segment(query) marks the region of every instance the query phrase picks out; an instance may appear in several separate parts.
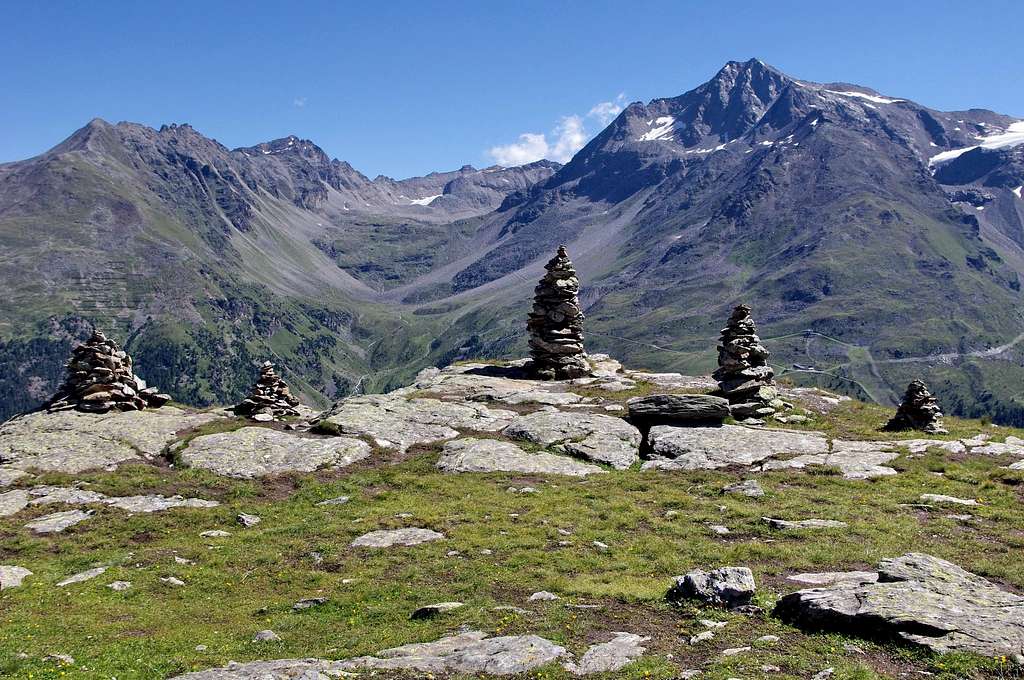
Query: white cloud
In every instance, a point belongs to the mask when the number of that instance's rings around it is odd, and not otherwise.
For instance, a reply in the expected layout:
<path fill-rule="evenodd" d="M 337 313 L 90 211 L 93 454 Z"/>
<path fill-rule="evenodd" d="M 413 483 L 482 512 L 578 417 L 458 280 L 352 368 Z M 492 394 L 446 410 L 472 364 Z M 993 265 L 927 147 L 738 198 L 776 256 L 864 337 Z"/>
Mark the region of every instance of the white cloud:
<path fill-rule="evenodd" d="M 595 134 L 586 129 L 584 117 L 574 114 L 562 118 L 549 135 L 544 133 L 521 133 L 516 143 L 491 147 L 487 153 L 499 166 L 517 166 L 540 160 L 545 158 L 562 163 L 568 162 L 587 142 Z M 622 111 L 625 100 L 625 94 L 619 94 L 614 101 L 598 102 L 585 117 L 595 119 L 603 128 Z"/>
<path fill-rule="evenodd" d="M 588 113 L 588 117 L 596 119 L 602 126 L 607 126 L 624 108 L 626 101 L 624 93 L 620 93 L 613 101 L 608 101 L 597 103 Z"/>
<path fill-rule="evenodd" d="M 307 97 L 296 97 L 293 101 L 293 106 L 297 108 L 304 108 L 307 102 Z"/>

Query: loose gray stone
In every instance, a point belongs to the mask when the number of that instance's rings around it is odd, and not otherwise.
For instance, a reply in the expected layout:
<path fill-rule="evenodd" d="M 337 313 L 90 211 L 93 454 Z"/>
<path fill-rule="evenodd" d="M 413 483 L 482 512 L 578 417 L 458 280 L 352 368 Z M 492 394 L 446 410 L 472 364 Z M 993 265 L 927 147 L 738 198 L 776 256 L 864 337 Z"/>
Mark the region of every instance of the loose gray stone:
<path fill-rule="evenodd" d="M 976 506 L 980 504 L 974 499 L 964 499 L 956 497 L 938 494 L 925 493 L 920 496 L 920 500 L 924 502 L 951 504 L 970 506 Z"/>
<path fill-rule="evenodd" d="M 185 582 L 175 577 L 171 576 L 172 577 L 161 577 L 160 580 L 162 582 L 173 587 L 181 587 L 185 585 Z"/>
<path fill-rule="evenodd" d="M 444 535 L 432 530 L 421 528 L 401 528 L 403 529 L 373 531 L 356 538 L 350 545 L 354 547 L 381 548 L 388 548 L 396 545 L 409 546 L 431 541 L 445 539 Z"/>
<path fill-rule="evenodd" d="M 692 636 L 689 639 L 689 645 L 695 645 L 714 639 L 715 636 L 714 632 L 710 630 L 707 630 Z"/>
<path fill-rule="evenodd" d="M 529 596 L 528 601 L 552 601 L 560 599 L 559 596 L 547 591 L 539 591 L 534 593 Z"/>
<path fill-rule="evenodd" d="M 767 517 L 761 519 L 773 529 L 782 530 L 807 530 L 837 528 L 844 528 L 848 526 L 845 522 L 832 520 L 814 519 L 810 519 L 791 521 Z"/>
<path fill-rule="evenodd" d="M 442 602 L 421 607 L 417 609 L 411 614 L 410 619 L 415 620 L 434 618 L 439 615 L 455 610 L 464 606 L 462 602 Z"/>
<path fill-rule="evenodd" d="M 214 529 L 216 530 L 210 530 L 204 531 L 200 533 L 200 537 L 209 538 L 220 538 L 227 537 L 231 536 L 230 532 L 222 530 Z"/>
<path fill-rule="evenodd" d="M 255 526 L 263 520 L 260 517 L 252 514 L 243 513 L 239 513 L 236 520 L 241 526 L 248 528 Z"/>
<path fill-rule="evenodd" d="M 293 611 L 301 611 L 313 608 L 324 604 L 328 601 L 327 598 L 321 597 L 314 598 L 308 598 L 300 600 L 293 605 Z"/>
<path fill-rule="evenodd" d="M 267 629 L 256 632 L 252 642 L 280 642 L 281 638 L 272 630 Z"/>
<path fill-rule="evenodd" d="M 810 628 L 854 632 L 887 633 L 940 653 L 969 652 L 992 657 L 1017 655 L 1024 646 L 1024 597 L 1001 589 L 985 579 L 938 558 L 920 553 L 910 553 L 900 557 L 882 560 L 879 564 L 877 582 L 840 581 L 826 587 L 802 590 L 782 597 L 774 612 L 786 621 Z"/>
<path fill-rule="evenodd" d="M 678 394 L 655 394 L 646 396 L 632 398 L 627 401 L 628 414 L 631 422 L 648 426 L 657 425 L 685 425 L 714 423 L 719 424 L 730 416 L 729 403 L 727 399 L 710 395 Z"/>
<path fill-rule="evenodd" d="M 766 494 L 757 480 L 745 480 L 742 482 L 731 484 L 723 488 L 723 492 L 729 494 L 737 494 L 749 497 L 762 497 Z"/>
<path fill-rule="evenodd" d="M 188 447 L 178 454 L 183 463 L 189 466 L 207 469 L 225 476 L 240 478 L 252 478 L 287 472 L 310 472 L 323 468 L 342 468 L 370 456 L 370 446 L 361 440 L 345 437 L 321 438 L 304 438 L 291 433 L 262 427 L 244 427 L 235 431 L 201 436 L 191 441 Z"/>
<path fill-rule="evenodd" d="M 546 452 L 528 453 L 514 443 L 487 439 L 465 438 L 447 442 L 436 466 L 444 472 L 513 472 L 543 474 L 557 474 L 580 477 L 605 472 L 600 467 Z"/>
<path fill-rule="evenodd" d="M 604 463 L 618 469 L 626 469 L 639 460 L 639 449 L 642 438 L 639 430 L 620 418 L 603 414 L 581 413 L 570 413 L 554 410 L 544 410 L 518 417 L 502 432 L 511 438 L 532 442 L 547 447 L 559 444 L 567 453 L 593 462 Z"/>
<path fill-rule="evenodd" d="M 811 432 L 793 432 L 781 430 L 756 429 L 734 425 L 724 425 L 720 427 L 686 427 L 654 426 L 648 436 L 652 451 L 652 459 L 642 464 L 644 469 L 688 470 L 697 469 L 714 469 L 735 465 L 751 465 L 781 454 L 819 454 L 828 452 L 828 442 L 822 434 Z"/>
<path fill-rule="evenodd" d="M 59 587 L 64 587 L 73 584 L 82 582 L 102 575 L 108 569 L 105 567 L 97 567 L 95 568 L 89 569 L 66 578 L 56 584 Z"/>
<path fill-rule="evenodd" d="M 710 604 L 734 608 L 749 604 L 755 592 L 756 587 L 751 569 L 744 567 L 724 567 L 708 572 L 697 570 L 676 578 L 674 584 L 665 597 L 671 602 L 679 602 L 686 599 L 698 599 Z"/>
<path fill-rule="evenodd" d="M 18 587 L 22 585 L 23 579 L 34 574 L 24 567 L 14 565 L 0 565 L 0 590 Z"/>
<path fill-rule="evenodd" d="M 107 583 L 107 587 L 115 591 L 119 592 L 128 590 L 131 587 L 132 583 L 128 581 L 115 581 L 108 584 Z"/>
<path fill-rule="evenodd" d="M 347 503 L 351 500 L 349 496 L 340 496 L 334 498 L 321 501 L 317 503 L 318 506 L 339 505 Z"/>
<path fill-rule="evenodd" d="M 88 519 L 95 513 L 91 510 L 85 511 L 75 509 L 46 515 L 26 524 L 25 527 L 38 534 L 60 533 L 68 528 Z"/>
<path fill-rule="evenodd" d="M 862 583 L 872 583 L 878 580 L 878 572 L 854 571 L 848 572 L 833 572 L 805 573 L 795 574 L 787 577 L 788 580 L 798 583 L 817 586 L 827 586 L 845 582 Z"/>
<path fill-rule="evenodd" d="M 650 638 L 626 632 L 615 632 L 613 638 L 608 642 L 593 645 L 584 654 L 579 663 L 568 662 L 563 666 L 575 675 L 586 675 L 594 673 L 604 673 L 618 671 L 642 656 L 646 650 L 641 644 Z"/>

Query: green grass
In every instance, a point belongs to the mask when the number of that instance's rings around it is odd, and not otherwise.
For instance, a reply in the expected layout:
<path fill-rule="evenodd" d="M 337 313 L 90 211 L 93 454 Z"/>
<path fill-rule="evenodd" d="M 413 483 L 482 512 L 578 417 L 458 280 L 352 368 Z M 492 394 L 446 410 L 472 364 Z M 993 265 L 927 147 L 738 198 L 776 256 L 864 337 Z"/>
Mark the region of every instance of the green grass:
<path fill-rule="evenodd" d="M 435 472 L 436 446 L 391 466 L 371 461 L 346 472 L 326 472 L 255 481 L 229 480 L 201 471 L 138 464 L 78 477 L 94 490 L 111 494 L 176 493 L 220 500 L 223 506 L 131 516 L 107 507 L 61 536 L 35 537 L 21 526 L 53 508 L 33 508 L 0 521 L 0 563 L 24 565 L 36 573 L 23 586 L 0 594 L 0 672 L 10 677 L 153 678 L 240 660 L 291 657 L 345 658 L 411 642 L 432 640 L 466 626 L 495 634 L 537 633 L 579 653 L 619 629 L 652 636 L 647 656 L 615 677 L 673 678 L 684 667 L 704 670 L 703 678 L 760 677 L 762 664 L 780 666 L 776 678 L 806 678 L 828 666 L 838 678 L 890 678 L 922 669 L 942 678 L 1020 677 L 999 662 L 969 657 L 943 658 L 897 645 L 835 635 L 805 634 L 770 617 L 747 617 L 695 606 L 672 608 L 662 601 L 673 576 L 694 568 L 744 564 L 754 569 L 763 608 L 794 588 L 784 580 L 792 572 L 871 567 L 878 559 L 923 550 L 1014 588 L 1024 588 L 1021 475 L 999 468 L 1006 462 L 988 457 L 955 457 L 935 452 L 895 461 L 902 474 L 870 481 L 851 481 L 835 475 L 779 471 L 758 476 L 768 495 L 759 499 L 721 494 L 722 486 L 748 476 L 727 471 L 674 473 L 626 471 L 580 479 L 499 474 L 442 475 Z M 419 525 L 446 533 L 446 541 L 380 551 L 356 551 L 348 542 L 369 530 Z M 881 437 L 875 430 L 885 409 L 847 404 L 814 424 L 833 435 Z M 948 511 L 902 507 L 926 491 L 982 500 L 971 523 L 946 518 Z M 817 517 L 846 521 L 849 529 L 821 532 L 771 531 L 760 518 L 766 515 L 790 519 Z M 459 600 L 468 606 L 433 621 L 409 621 L 410 612 L 423 604 Z M 691 647 L 685 640 L 702 630 L 698 617 L 729 621 L 711 642 Z M 110 566 L 101 578 L 63 588 L 53 586 L 59 579 L 98 564 Z M 727 659 L 720 650 L 749 644 L 766 633 L 783 638 L 777 645 L 755 644 L 752 652 Z M 296 614 L 291 604 L 306 597 L 329 597 L 328 604 Z M 252 635 L 267 627 L 279 633 L 282 644 L 253 644 Z M 237 512 L 258 513 L 264 522 L 248 530 L 234 524 Z M 557 592 L 562 601 L 526 604 L 527 595 L 538 590 Z M 959 436 L 989 429 L 982 424 L 949 420 Z M 75 657 L 75 667 L 62 667 L 43 658 L 54 652 Z M 201 539 L 198 533 L 217 527 L 233 532 L 228 539 Z M 317 501 L 344 494 L 353 497 L 347 505 L 319 507 Z M 131 580 L 133 588 L 120 594 L 105 587 L 113 580 Z M 533 610 L 531 617 L 493 609 L 504 604 Z M 71 477 L 49 474 L 36 482 L 69 484 Z M 733 533 L 719 538 L 706 526 L 725 523 Z M 511 494 L 505 488 L 530 484 L 537 494 Z M 171 575 L 187 582 L 176 589 L 159 580 Z M 549 668 L 535 677 L 565 677 L 561 668 Z M 204 427 L 202 434 L 237 426 L 233 423 Z M 174 555 L 196 561 L 194 566 L 175 564 Z M 600 609 L 576 609 L 572 604 L 598 604 Z M 608 552 L 593 548 L 594 540 L 610 545 Z"/>

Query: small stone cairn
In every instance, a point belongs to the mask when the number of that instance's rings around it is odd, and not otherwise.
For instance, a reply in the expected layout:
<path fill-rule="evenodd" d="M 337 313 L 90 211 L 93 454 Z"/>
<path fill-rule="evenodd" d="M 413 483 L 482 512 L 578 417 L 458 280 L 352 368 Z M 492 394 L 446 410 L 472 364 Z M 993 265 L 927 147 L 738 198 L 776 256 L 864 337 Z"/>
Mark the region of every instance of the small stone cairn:
<path fill-rule="evenodd" d="M 544 266 L 547 272 L 535 289 L 534 305 L 528 320 L 529 344 L 533 361 L 532 370 L 540 379 L 559 380 L 578 378 L 588 376 L 590 371 L 583 345 L 582 323 L 585 318 L 578 301 L 579 281 L 573 265 L 568 256 L 564 245 L 560 245 L 555 257 Z"/>
<path fill-rule="evenodd" d="M 147 387 L 145 381 L 134 375 L 132 358 L 108 337 L 96 329 L 86 342 L 74 348 L 70 359 L 66 366 L 67 377 L 55 396 L 47 403 L 46 408 L 52 411 L 70 409 L 94 413 L 106 413 L 113 409 L 124 411 L 142 410 L 148 407 L 157 408 L 170 401 L 170 396 L 159 392 L 156 387 Z"/>
<path fill-rule="evenodd" d="M 739 418 L 758 418 L 772 415 L 779 405 L 779 396 L 774 380 L 774 371 L 767 362 L 770 352 L 760 343 L 749 305 L 741 304 L 734 309 L 721 335 L 718 351 L 718 368 L 712 375 L 719 382 L 719 393 L 730 401 L 732 416 Z"/>
<path fill-rule="evenodd" d="M 944 434 L 948 433 L 944 426 L 942 419 L 943 415 L 935 398 L 930 392 L 924 382 L 920 380 L 914 380 L 908 386 L 902 401 L 894 417 L 887 423 L 884 429 L 890 431 L 918 430 L 930 434 Z"/>
<path fill-rule="evenodd" d="M 237 415 L 245 416 L 257 421 L 266 422 L 292 416 L 300 416 L 299 412 L 295 407 L 299 405 L 299 399 L 292 395 L 289 388 L 282 378 L 276 374 L 274 363 L 267 361 L 260 367 L 260 376 L 253 387 L 249 396 L 236 406 L 234 410 Z"/>

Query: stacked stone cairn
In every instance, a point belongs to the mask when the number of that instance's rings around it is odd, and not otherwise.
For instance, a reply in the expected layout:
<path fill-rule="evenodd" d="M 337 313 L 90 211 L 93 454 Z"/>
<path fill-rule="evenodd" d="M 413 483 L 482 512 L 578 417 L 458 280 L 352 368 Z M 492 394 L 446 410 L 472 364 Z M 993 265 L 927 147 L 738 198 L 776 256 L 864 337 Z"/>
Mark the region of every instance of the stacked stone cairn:
<path fill-rule="evenodd" d="M 534 305 L 528 319 L 529 343 L 532 359 L 532 370 L 539 379 L 556 380 L 580 378 L 590 375 L 590 369 L 583 346 L 582 322 L 585 318 L 578 301 L 579 282 L 576 271 L 566 252 L 565 246 L 559 246 L 556 256 L 545 265 L 546 273 L 535 289 Z"/>
<path fill-rule="evenodd" d="M 253 387 L 249 396 L 234 408 L 236 414 L 248 417 L 254 420 L 266 422 L 292 416 L 300 416 L 299 411 L 295 408 L 300 404 L 299 399 L 292 395 L 289 388 L 282 378 L 276 374 L 274 363 L 267 361 L 261 365 L 259 378 Z"/>
<path fill-rule="evenodd" d="M 719 384 L 719 393 L 729 401 L 731 414 L 738 419 L 770 417 L 782 405 L 774 380 L 774 371 L 768 363 L 769 352 L 760 342 L 749 306 L 742 304 L 734 309 L 721 335 L 718 348 L 718 369 L 712 374 Z"/>
<path fill-rule="evenodd" d="M 942 419 L 943 415 L 937 402 L 922 380 L 914 380 L 908 386 L 902 401 L 895 415 L 885 426 L 884 430 L 895 431 L 916 430 L 931 434 L 947 434 Z"/>
<path fill-rule="evenodd" d="M 97 329 L 86 342 L 74 348 L 70 359 L 66 366 L 67 376 L 64 383 L 46 406 L 50 410 L 76 409 L 83 412 L 106 413 L 114 409 L 124 411 L 142 410 L 148 407 L 157 408 L 170 401 L 170 396 L 159 392 L 156 387 L 147 387 L 146 382 L 133 374 L 133 359 L 114 342 Z"/>

